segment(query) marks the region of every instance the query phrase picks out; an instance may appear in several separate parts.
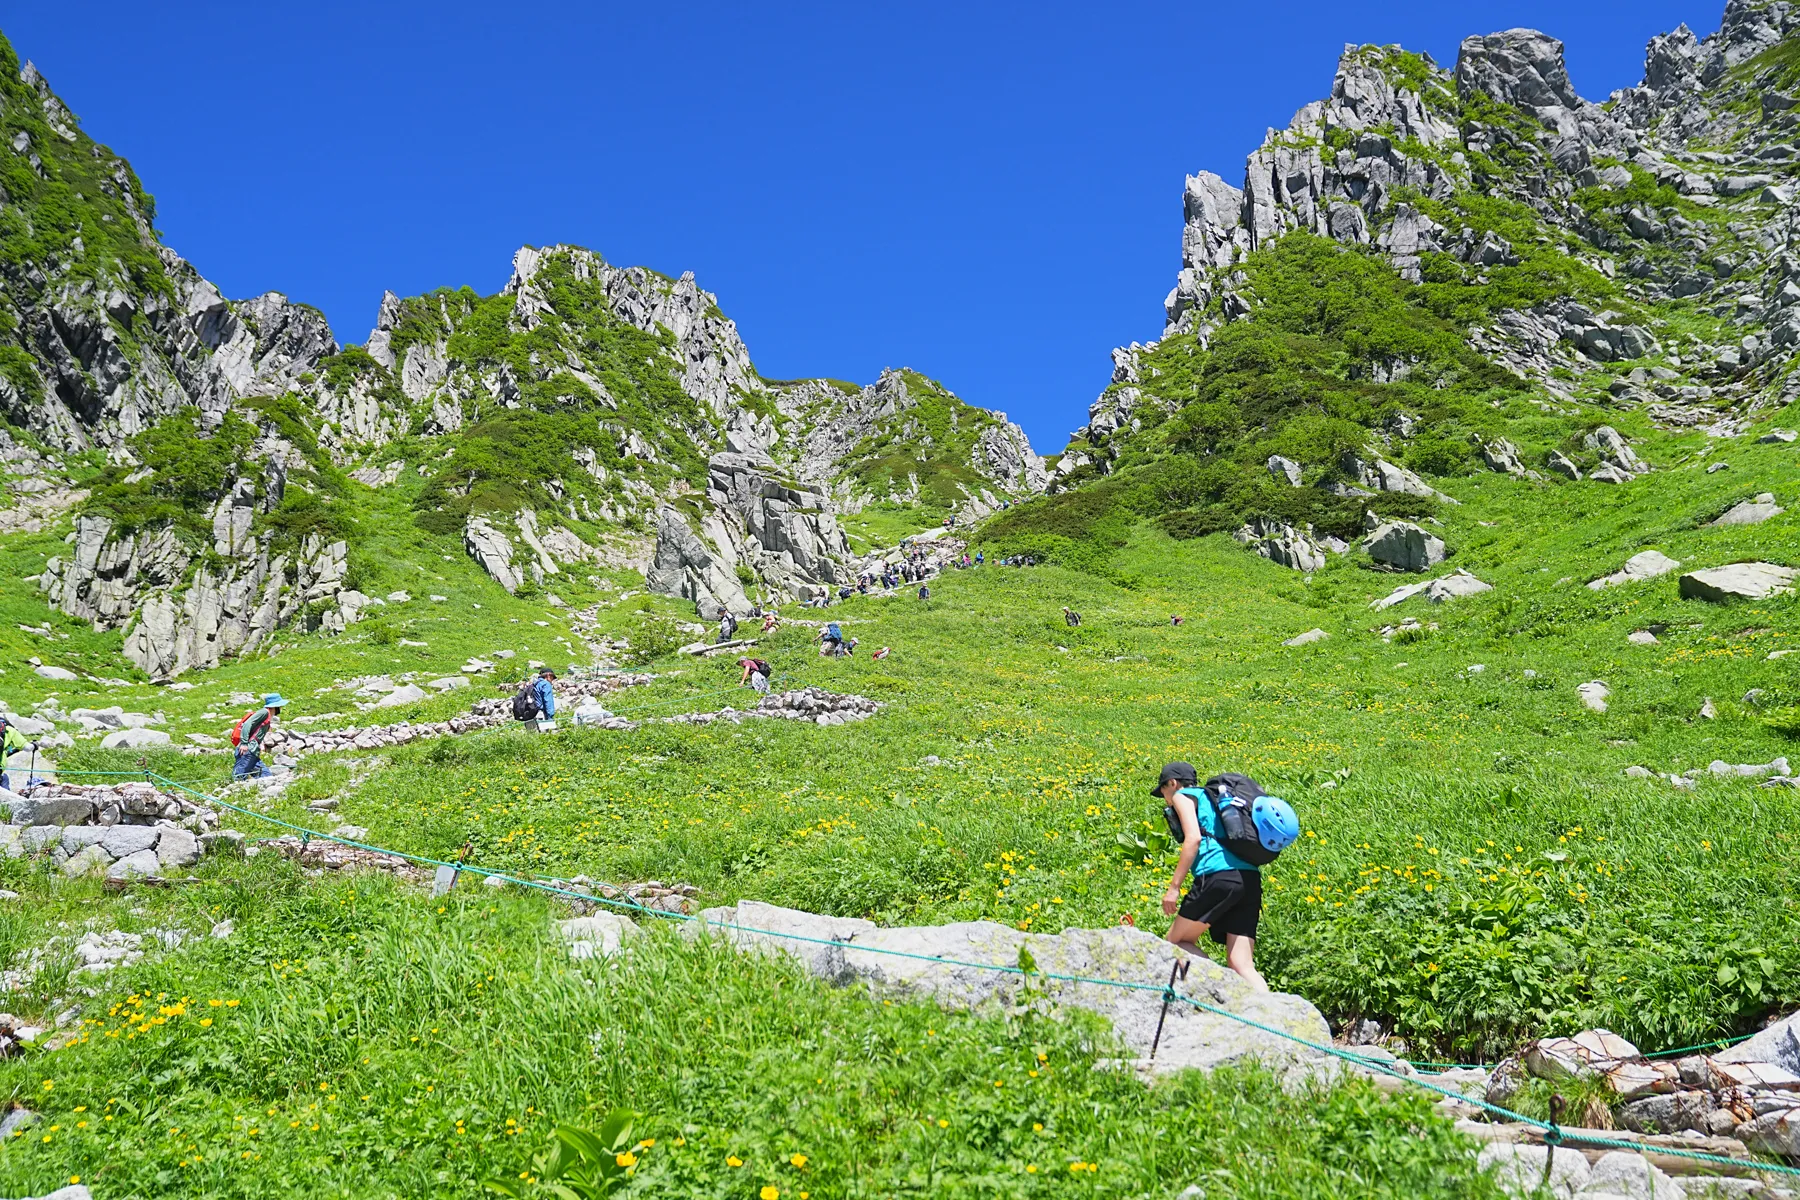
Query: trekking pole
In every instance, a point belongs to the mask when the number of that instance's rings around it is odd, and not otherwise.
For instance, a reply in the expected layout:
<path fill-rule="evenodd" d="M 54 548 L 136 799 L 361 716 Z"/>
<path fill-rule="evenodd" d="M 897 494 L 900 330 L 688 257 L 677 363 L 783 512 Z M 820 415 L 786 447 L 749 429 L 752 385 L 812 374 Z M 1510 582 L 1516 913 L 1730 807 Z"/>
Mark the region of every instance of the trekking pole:
<path fill-rule="evenodd" d="M 1178 978 L 1185 982 L 1188 972 L 1189 962 L 1183 958 L 1177 958 L 1172 962 L 1169 980 L 1162 994 L 1161 1010 L 1149 1058 L 1154 1060 L 1159 1044 L 1170 1002 L 1177 997 L 1173 987 Z"/>
<path fill-rule="evenodd" d="M 39 744 L 34 740 L 31 745 L 30 762 L 24 783 L 21 789 L 21 795 L 31 789 L 35 775 L 35 756 Z"/>

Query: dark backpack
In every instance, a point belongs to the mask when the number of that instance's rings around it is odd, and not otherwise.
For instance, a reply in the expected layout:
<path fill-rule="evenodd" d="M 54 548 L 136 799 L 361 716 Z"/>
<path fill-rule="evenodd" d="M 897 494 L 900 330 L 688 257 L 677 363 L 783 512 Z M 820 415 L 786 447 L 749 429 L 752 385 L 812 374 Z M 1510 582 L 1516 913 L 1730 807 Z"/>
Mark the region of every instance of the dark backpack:
<path fill-rule="evenodd" d="M 1262 845 L 1258 831 L 1252 819 L 1251 806 L 1254 800 L 1267 794 L 1258 784 L 1247 776 L 1236 773 L 1226 773 L 1207 779 L 1204 792 L 1218 816 L 1221 836 L 1217 839 L 1226 850 L 1251 865 L 1260 867 L 1274 862 L 1280 852 L 1268 850 Z M 1172 806 L 1164 806 L 1163 813 L 1172 837 L 1179 844 L 1183 839 L 1179 818 Z"/>
<path fill-rule="evenodd" d="M 750 664 L 753 672 L 760 674 L 767 678 L 772 675 L 772 667 L 766 661 L 759 659 L 751 659 Z"/>
<path fill-rule="evenodd" d="M 514 719 L 522 721 L 530 720 L 538 716 L 540 709 L 535 691 L 536 681 L 534 680 L 525 684 L 512 698 L 511 709 Z"/>

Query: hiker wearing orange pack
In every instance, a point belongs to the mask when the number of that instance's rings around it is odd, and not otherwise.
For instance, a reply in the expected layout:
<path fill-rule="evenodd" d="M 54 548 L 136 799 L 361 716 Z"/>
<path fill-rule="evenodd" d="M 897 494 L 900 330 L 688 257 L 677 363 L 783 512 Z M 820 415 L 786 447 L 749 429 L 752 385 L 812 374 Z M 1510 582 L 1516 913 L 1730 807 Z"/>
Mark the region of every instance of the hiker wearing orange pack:
<path fill-rule="evenodd" d="M 265 698 L 262 706 L 246 714 L 232 730 L 231 738 L 236 754 L 232 774 L 233 781 L 264 777 L 271 773 L 260 757 L 260 752 L 269 735 L 274 732 L 276 719 L 286 702 L 279 693 L 270 693 Z"/>

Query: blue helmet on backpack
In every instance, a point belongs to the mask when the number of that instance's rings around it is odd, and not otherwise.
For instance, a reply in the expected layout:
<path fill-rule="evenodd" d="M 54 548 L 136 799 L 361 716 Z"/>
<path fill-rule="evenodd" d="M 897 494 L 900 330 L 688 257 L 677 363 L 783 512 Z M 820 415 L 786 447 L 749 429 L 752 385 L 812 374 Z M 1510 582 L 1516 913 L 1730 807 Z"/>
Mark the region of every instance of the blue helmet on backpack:
<path fill-rule="evenodd" d="M 1287 802 L 1277 797 L 1263 795 L 1252 801 L 1251 814 L 1260 844 L 1270 853 L 1279 853 L 1297 840 L 1300 830 L 1297 814 Z"/>

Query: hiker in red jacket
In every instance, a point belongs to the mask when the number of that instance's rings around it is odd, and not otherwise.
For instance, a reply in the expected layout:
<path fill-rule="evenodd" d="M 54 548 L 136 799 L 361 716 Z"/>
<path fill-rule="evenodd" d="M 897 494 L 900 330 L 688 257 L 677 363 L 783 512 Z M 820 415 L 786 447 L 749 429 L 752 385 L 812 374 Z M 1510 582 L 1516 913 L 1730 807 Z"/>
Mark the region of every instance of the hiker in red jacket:
<path fill-rule="evenodd" d="M 236 753 L 232 774 L 233 781 L 267 776 L 271 773 L 260 757 L 260 752 L 269 735 L 274 732 L 276 720 L 286 702 L 279 693 L 271 693 L 265 697 L 263 705 L 247 714 L 232 731 L 232 740 Z"/>

